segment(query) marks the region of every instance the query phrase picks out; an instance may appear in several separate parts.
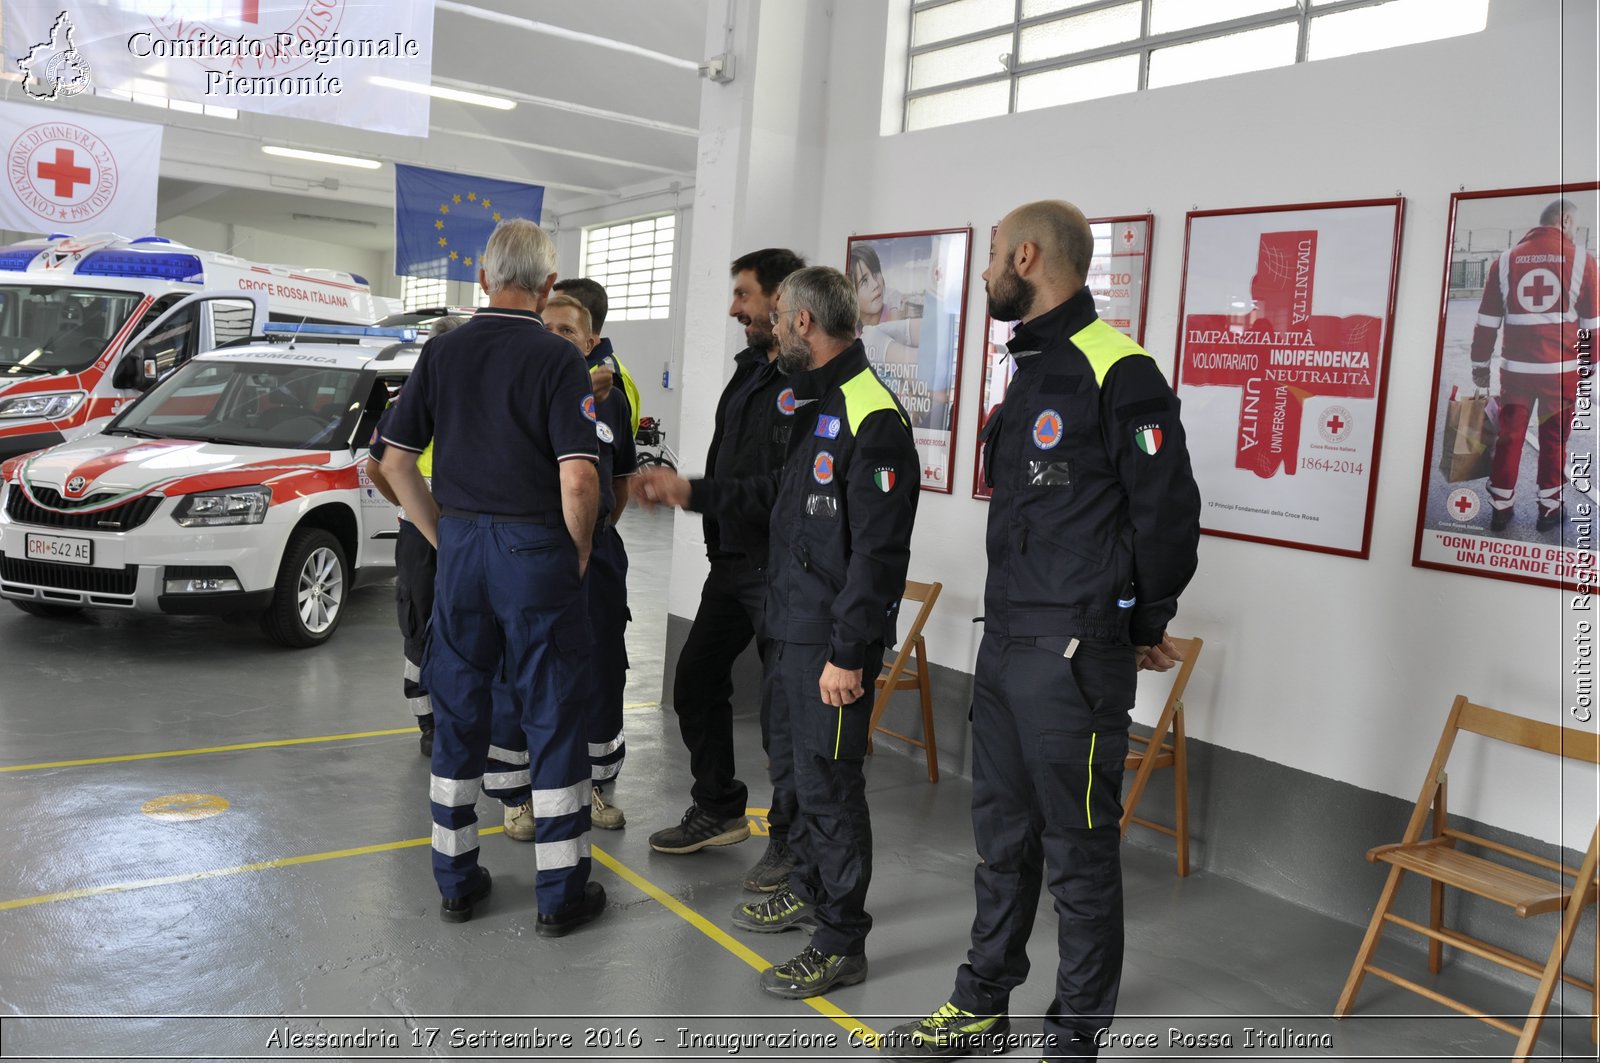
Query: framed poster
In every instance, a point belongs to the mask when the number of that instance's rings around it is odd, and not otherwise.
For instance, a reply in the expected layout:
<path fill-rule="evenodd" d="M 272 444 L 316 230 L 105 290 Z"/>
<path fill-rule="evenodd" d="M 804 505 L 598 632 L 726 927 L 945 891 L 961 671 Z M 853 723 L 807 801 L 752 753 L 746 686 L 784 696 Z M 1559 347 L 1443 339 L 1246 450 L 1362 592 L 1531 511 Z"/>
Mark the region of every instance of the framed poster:
<path fill-rule="evenodd" d="M 1414 565 L 1553 587 L 1571 587 L 1593 578 L 1597 496 L 1593 465 L 1597 447 L 1593 335 L 1600 312 L 1600 273 L 1596 266 L 1596 223 L 1600 213 L 1600 183 L 1457 193 L 1453 195 L 1444 267 L 1427 450 L 1422 474 Z"/>
<path fill-rule="evenodd" d="M 1142 345 L 1147 305 L 1150 243 L 1153 230 L 1153 214 L 1088 219 L 1094 238 L 1094 251 L 1087 278 L 1100 318 Z M 972 497 L 987 500 L 992 493 L 982 480 L 981 438 L 990 413 L 1002 400 L 1016 367 L 1005 350 L 1017 323 L 995 321 L 985 314 L 983 383 L 978 410 Z M 993 243 L 998 227 L 990 233 Z"/>
<path fill-rule="evenodd" d="M 971 228 L 906 233 L 854 236 L 848 241 L 846 273 L 856 286 L 861 318 L 861 335 L 869 360 L 909 414 L 922 465 L 921 488 L 950 494 L 956 403 L 960 382 L 962 335 L 965 325 Z"/>
<path fill-rule="evenodd" d="M 1369 554 L 1394 306 L 1404 200 L 1388 199 L 1192 212 L 1188 213 L 1178 339 L 1178 383 L 1189 450 L 1204 502 L 1202 532 L 1228 537 L 1361 558 Z"/>

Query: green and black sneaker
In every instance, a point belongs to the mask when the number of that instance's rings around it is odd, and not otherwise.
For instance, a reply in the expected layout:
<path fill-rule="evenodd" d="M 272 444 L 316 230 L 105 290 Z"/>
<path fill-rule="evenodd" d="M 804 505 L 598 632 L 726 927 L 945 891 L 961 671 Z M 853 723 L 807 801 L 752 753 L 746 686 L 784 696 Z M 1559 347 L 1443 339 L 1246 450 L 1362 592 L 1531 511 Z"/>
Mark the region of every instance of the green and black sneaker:
<path fill-rule="evenodd" d="M 867 961 L 865 955 L 843 956 L 825 954 L 813 946 L 807 946 L 799 955 L 786 962 L 767 969 L 760 975 L 760 985 L 766 992 L 789 999 L 801 999 L 820 995 L 834 988 L 858 984 L 866 979 Z"/>
<path fill-rule="evenodd" d="M 940 1009 L 923 1019 L 896 1027 L 887 1032 L 879 1043 L 880 1051 L 891 1059 L 910 1061 L 996 1053 L 1005 1050 L 1004 1036 L 1009 1032 L 1009 1019 L 1006 1014 L 980 1015 L 959 1008 L 947 1001 Z"/>
<path fill-rule="evenodd" d="M 759 933 L 774 933 L 794 929 L 815 930 L 813 907 L 800 900 L 791 890 L 785 889 L 760 901 L 738 905 L 734 910 L 731 919 L 735 927 L 745 931 Z"/>

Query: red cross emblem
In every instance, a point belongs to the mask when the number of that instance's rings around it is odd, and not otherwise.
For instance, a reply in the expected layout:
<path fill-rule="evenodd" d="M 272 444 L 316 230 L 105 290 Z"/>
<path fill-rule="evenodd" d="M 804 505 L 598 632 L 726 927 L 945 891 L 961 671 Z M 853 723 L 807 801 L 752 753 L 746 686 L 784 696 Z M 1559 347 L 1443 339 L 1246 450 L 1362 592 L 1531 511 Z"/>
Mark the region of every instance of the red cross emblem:
<path fill-rule="evenodd" d="M 1464 523 L 1473 519 L 1480 512 L 1480 500 L 1475 492 L 1466 488 L 1454 490 L 1448 497 L 1446 503 L 1446 510 L 1449 516 L 1459 522 Z"/>
<path fill-rule="evenodd" d="M 1134 244 L 1136 236 L 1135 232 L 1130 225 L 1124 229 L 1122 233 L 1122 239 L 1125 245 L 1130 247 Z"/>
<path fill-rule="evenodd" d="M 1534 269 L 1522 277 L 1518 284 L 1518 299 L 1526 311 L 1532 313 L 1545 313 L 1554 308 L 1559 298 L 1560 288 L 1557 277 L 1548 269 Z"/>
<path fill-rule="evenodd" d="M 1336 435 L 1341 433 L 1346 424 L 1336 413 L 1326 422 L 1330 432 Z"/>
<path fill-rule="evenodd" d="M 76 165 L 76 155 L 72 148 L 66 147 L 56 147 L 54 155 L 54 161 L 49 163 L 42 161 L 37 163 L 36 174 L 42 181 L 54 182 L 54 196 L 61 199 L 72 199 L 76 185 L 89 183 L 94 175 L 89 168 Z"/>

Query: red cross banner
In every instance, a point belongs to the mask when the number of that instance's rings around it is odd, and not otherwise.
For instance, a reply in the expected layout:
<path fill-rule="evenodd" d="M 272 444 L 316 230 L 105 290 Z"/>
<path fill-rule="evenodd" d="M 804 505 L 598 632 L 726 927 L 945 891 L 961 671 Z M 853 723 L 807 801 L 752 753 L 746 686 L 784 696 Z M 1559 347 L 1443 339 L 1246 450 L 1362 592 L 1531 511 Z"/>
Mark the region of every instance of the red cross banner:
<path fill-rule="evenodd" d="M 112 119 L 71 110 L 0 103 L 0 146 L 5 152 L 5 188 L 0 194 L 0 229 L 40 234 L 114 232 L 134 238 L 155 232 L 158 175 L 163 131 L 160 126 Z"/>
<path fill-rule="evenodd" d="M 1191 457 L 1205 506 L 1201 528 L 1212 534 L 1360 557 L 1368 556 L 1394 304 L 1402 203 L 1401 199 L 1189 213 L 1179 338 L 1179 388 Z"/>

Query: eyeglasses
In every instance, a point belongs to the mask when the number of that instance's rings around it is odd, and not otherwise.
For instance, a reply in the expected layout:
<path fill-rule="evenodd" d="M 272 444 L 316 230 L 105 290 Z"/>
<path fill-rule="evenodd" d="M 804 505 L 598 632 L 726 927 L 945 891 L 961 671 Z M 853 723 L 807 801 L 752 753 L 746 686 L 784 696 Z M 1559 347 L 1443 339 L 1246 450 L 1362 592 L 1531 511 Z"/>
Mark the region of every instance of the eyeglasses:
<path fill-rule="evenodd" d="M 793 308 L 795 309 L 777 310 L 772 311 L 769 316 L 770 324 L 775 327 L 778 323 L 782 314 L 799 313 L 799 308 Z"/>

